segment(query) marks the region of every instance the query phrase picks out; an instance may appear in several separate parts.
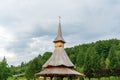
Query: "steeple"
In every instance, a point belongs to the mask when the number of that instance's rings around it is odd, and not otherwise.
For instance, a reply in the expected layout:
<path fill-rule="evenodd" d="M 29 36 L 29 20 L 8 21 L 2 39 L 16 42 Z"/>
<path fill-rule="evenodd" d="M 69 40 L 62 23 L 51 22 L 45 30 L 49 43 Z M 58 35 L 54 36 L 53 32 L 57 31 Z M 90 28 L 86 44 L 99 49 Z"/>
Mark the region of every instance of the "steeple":
<path fill-rule="evenodd" d="M 74 64 L 72 63 L 67 55 L 66 51 L 64 49 L 64 44 L 65 42 L 62 36 L 61 26 L 60 22 L 60 18 L 59 16 L 59 20 L 58 33 L 56 39 L 54 41 L 55 45 L 55 49 L 52 55 L 49 59 L 43 66 L 43 68 L 45 68 L 51 66 L 56 67 L 61 66 L 65 66 L 70 68 L 74 68 Z"/>
<path fill-rule="evenodd" d="M 56 43 L 57 42 L 61 42 L 65 43 L 65 42 L 62 36 L 61 26 L 60 17 L 59 18 L 58 31 L 57 36 L 53 42 Z"/>
<path fill-rule="evenodd" d="M 42 67 L 43 67 L 43 70 L 41 72 L 34 74 L 39 77 L 42 76 L 44 77 L 44 80 L 46 80 L 46 77 L 50 77 L 51 80 L 53 80 L 54 77 L 62 77 L 60 78 L 66 77 L 70 77 L 67 79 L 71 79 L 72 77 L 76 77 L 78 76 L 83 77 L 84 75 L 74 70 L 74 65 L 69 58 L 65 50 L 64 49 L 64 44 L 65 42 L 62 36 L 61 25 L 60 20 L 60 16 L 59 19 L 58 32 L 57 36 L 54 41 L 55 45 L 55 48 L 53 53 L 50 58 L 46 61 Z"/>

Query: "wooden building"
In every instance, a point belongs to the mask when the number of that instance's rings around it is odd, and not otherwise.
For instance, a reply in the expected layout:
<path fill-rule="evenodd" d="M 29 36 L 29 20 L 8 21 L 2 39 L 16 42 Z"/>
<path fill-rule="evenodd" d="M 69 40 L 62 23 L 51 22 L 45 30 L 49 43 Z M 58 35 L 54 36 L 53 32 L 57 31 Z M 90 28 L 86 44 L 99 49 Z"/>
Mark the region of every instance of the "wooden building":
<path fill-rule="evenodd" d="M 59 20 L 58 31 L 57 36 L 54 41 L 53 41 L 55 45 L 55 49 L 53 53 L 46 63 L 43 65 L 43 70 L 41 72 L 34 74 L 38 77 L 44 77 L 44 80 L 46 80 L 47 76 L 48 77 L 52 80 L 54 79 L 52 78 L 59 77 L 63 79 L 65 77 L 69 78 L 67 79 L 72 79 L 74 76 L 74 78 L 77 77 L 84 77 L 84 74 L 82 74 L 74 70 L 75 66 L 74 65 L 70 60 L 64 49 L 64 44 L 66 43 L 62 36 L 61 25 L 60 21 Z"/>

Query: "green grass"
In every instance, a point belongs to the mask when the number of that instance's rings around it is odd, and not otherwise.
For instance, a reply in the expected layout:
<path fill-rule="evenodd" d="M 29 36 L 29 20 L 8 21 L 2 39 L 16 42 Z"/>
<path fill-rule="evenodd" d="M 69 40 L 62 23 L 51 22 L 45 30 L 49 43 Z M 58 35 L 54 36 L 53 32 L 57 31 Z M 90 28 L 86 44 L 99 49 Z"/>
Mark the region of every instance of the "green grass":
<path fill-rule="evenodd" d="M 102 80 L 120 80 L 120 77 L 104 77 L 99 80 Z M 24 77 L 19 77 L 18 79 L 12 78 L 14 77 L 10 77 L 6 80 L 28 80 Z M 91 80 L 98 80 L 97 78 L 91 78 Z M 83 79 L 86 80 L 90 80 L 87 78 Z M 35 79 L 38 80 L 43 80 L 41 79 Z M 67 80 L 66 78 L 65 80 Z"/>
<path fill-rule="evenodd" d="M 103 77 L 99 79 L 101 80 L 120 80 L 120 77 L 114 77 L 110 76 L 112 77 Z M 91 80 L 98 80 L 98 78 L 91 78 Z M 87 78 L 85 78 L 85 80 L 90 80 Z"/>
<path fill-rule="evenodd" d="M 6 80 L 28 80 L 26 78 L 22 77 L 20 77 L 16 79 L 12 77 L 10 77 Z"/>
<path fill-rule="evenodd" d="M 16 79 L 14 77 L 9 77 L 7 80 L 28 80 L 24 77 L 19 77 Z M 38 80 L 42 80 L 40 79 L 35 79 Z"/>

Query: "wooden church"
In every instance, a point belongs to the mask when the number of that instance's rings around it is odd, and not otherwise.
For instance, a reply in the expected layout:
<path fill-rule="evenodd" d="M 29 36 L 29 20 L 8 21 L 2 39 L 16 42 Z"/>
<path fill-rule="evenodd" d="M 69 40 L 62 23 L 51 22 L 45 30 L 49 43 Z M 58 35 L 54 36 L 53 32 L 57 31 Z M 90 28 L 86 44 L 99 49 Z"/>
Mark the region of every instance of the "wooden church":
<path fill-rule="evenodd" d="M 55 46 L 54 52 L 53 53 L 46 63 L 42 66 L 43 68 L 44 69 L 40 72 L 35 74 L 35 76 L 40 77 L 44 77 L 44 80 L 47 80 L 45 79 L 50 78 L 52 80 L 56 78 L 57 77 L 61 78 L 61 80 L 65 77 L 66 77 L 70 80 L 74 79 L 72 78 L 84 77 L 84 74 L 78 73 L 80 72 L 75 71 L 75 67 L 73 63 L 71 61 L 66 53 L 66 51 L 64 49 L 64 44 L 66 43 L 62 36 L 61 25 L 60 21 L 59 19 L 58 31 L 57 36 L 53 42 L 54 42 Z"/>

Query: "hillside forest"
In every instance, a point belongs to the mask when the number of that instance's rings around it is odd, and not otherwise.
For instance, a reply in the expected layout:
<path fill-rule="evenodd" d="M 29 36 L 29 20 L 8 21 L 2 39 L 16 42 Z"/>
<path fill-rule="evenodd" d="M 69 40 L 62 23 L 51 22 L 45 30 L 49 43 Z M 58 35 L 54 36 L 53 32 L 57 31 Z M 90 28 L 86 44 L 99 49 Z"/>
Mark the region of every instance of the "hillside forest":
<path fill-rule="evenodd" d="M 101 77 L 106 77 L 115 76 L 117 80 L 117 79 L 120 80 L 120 40 L 116 39 L 111 39 L 109 40 L 100 40 L 96 42 L 89 43 L 77 45 L 73 47 L 69 48 L 65 48 L 66 52 L 70 59 L 74 64 L 75 65 L 75 69 L 81 73 L 83 73 L 85 74 L 87 78 L 91 79 L 92 78 L 98 78 L 100 80 Z M 4 57 L 2 61 L 0 61 L 0 80 L 7 80 L 8 77 L 26 77 L 27 80 L 33 79 L 35 78 L 34 74 L 40 72 L 42 70 L 42 66 L 46 61 L 51 56 L 52 52 L 46 52 L 42 55 L 40 54 L 32 60 L 26 63 L 24 61 L 18 66 L 8 65 L 7 62 L 6 58 Z"/>

